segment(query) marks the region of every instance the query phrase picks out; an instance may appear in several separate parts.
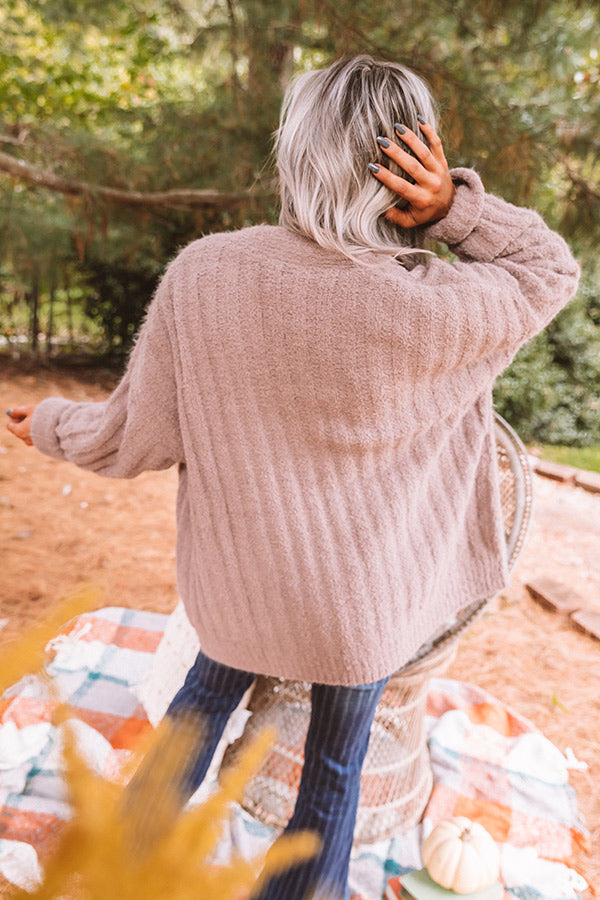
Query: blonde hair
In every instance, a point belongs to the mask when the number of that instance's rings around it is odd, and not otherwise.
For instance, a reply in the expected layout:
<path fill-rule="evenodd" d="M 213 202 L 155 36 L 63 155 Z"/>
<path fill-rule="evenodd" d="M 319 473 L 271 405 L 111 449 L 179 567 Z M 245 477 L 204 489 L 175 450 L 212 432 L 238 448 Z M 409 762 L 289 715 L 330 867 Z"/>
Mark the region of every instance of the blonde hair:
<path fill-rule="evenodd" d="M 329 67 L 301 74 L 290 82 L 284 96 L 279 127 L 275 133 L 274 151 L 280 178 L 281 202 L 280 225 L 311 238 L 325 248 L 338 250 L 355 261 L 368 250 L 394 257 L 415 252 L 423 246 L 423 228 L 403 229 L 383 218 L 385 211 L 395 204 L 406 205 L 400 197 L 376 179 L 368 169 L 368 162 L 384 163 L 393 172 L 412 179 L 383 153 L 376 141 L 378 135 L 400 142 L 393 125 L 398 122 L 407 126 L 424 140 L 417 118 L 418 114 L 437 128 L 437 108 L 427 85 L 415 72 L 400 64 L 376 60 L 365 54 L 348 59 L 338 60 Z"/>

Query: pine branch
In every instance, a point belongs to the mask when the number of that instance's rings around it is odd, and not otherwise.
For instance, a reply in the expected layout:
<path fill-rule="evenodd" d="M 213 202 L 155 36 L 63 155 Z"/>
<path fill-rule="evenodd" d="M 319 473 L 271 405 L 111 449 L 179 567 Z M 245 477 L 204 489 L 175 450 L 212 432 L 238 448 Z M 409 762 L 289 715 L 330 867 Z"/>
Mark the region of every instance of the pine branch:
<path fill-rule="evenodd" d="M 557 155 L 564 168 L 566 174 L 572 184 L 576 187 L 590 200 L 596 202 L 600 201 L 600 191 L 582 176 L 574 170 L 569 159 L 565 156 L 561 155 Z"/>
<path fill-rule="evenodd" d="M 267 194 L 253 189 L 235 192 L 227 192 L 216 189 L 176 189 L 164 191 L 144 192 L 114 188 L 61 177 L 10 155 L 0 152 L 0 171 L 11 177 L 57 192 L 73 196 L 84 196 L 105 200 L 116 204 L 141 207 L 146 206 L 158 206 L 172 208 L 194 209 L 208 206 L 220 208 L 230 207 Z"/>

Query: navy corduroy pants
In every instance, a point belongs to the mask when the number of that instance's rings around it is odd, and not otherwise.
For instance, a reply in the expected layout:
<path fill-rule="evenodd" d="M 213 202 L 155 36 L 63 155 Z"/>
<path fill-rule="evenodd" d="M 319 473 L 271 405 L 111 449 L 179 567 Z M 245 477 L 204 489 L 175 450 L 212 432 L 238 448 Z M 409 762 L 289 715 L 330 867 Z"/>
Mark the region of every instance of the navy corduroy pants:
<path fill-rule="evenodd" d="M 294 812 L 284 832 L 307 829 L 315 831 L 321 836 L 322 844 L 319 854 L 307 861 L 292 866 L 284 873 L 271 879 L 259 895 L 251 895 L 255 900 L 349 900 L 348 872 L 359 799 L 361 772 L 368 745 L 375 710 L 388 681 L 389 675 L 377 682 L 354 686 L 342 686 L 313 683 L 311 687 L 311 717 L 304 749 L 304 763 Z M 169 705 L 166 715 L 172 717 L 186 711 L 203 713 L 205 732 L 202 748 L 185 778 L 185 793 L 188 798 L 202 783 L 228 720 L 257 675 L 212 660 L 200 651 L 182 686 Z"/>

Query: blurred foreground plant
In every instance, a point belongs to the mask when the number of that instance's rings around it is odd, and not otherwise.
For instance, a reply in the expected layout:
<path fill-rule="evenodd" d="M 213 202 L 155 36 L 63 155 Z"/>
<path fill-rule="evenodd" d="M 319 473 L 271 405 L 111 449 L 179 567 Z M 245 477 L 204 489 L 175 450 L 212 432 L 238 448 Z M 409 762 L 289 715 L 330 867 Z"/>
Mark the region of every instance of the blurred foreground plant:
<path fill-rule="evenodd" d="M 147 737 L 122 774 L 122 782 L 126 782 L 134 769 L 139 770 L 135 790 L 127 792 L 122 783 L 109 782 L 91 770 L 78 750 L 74 733 L 68 720 L 74 713 L 57 699 L 52 722 L 63 731 L 64 778 L 73 812 L 56 851 L 45 863 L 42 883 L 32 891 L 14 890 L 12 897 L 36 900 L 106 900 L 115 896 L 122 900 L 199 900 L 239 900 L 261 891 L 270 878 L 315 855 L 321 848 L 321 836 L 309 830 L 279 837 L 266 852 L 248 861 L 237 855 L 228 866 L 210 865 L 207 859 L 220 840 L 230 803 L 240 800 L 247 782 L 266 755 L 276 736 L 276 729 L 267 726 L 247 749 L 236 769 L 228 769 L 219 788 L 200 805 L 182 812 L 177 785 L 184 766 L 199 750 L 198 742 L 202 739 L 201 719 L 188 717 L 185 728 L 166 719 Z M 0 653 L 0 692 L 43 663 L 45 645 L 68 616 L 86 611 L 97 602 L 97 593 L 86 589 L 62 604 L 49 622 L 34 629 Z"/>
<path fill-rule="evenodd" d="M 4 643 L 0 648 L 0 694 L 27 674 L 42 669 L 46 658 L 46 646 L 65 622 L 97 606 L 101 596 L 99 588 L 94 585 L 82 585 L 79 589 L 60 601 L 54 611 L 42 622 L 25 630 L 20 636 Z"/>

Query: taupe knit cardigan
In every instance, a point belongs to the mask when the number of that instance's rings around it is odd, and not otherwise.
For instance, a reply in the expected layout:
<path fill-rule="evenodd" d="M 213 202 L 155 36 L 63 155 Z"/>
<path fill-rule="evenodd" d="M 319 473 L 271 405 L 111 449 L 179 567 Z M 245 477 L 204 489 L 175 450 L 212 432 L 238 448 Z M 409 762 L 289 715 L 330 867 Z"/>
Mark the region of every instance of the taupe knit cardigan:
<path fill-rule="evenodd" d="M 427 256 L 410 269 L 392 260 L 367 268 L 281 227 L 262 225 L 204 237 L 191 243 L 170 263 L 152 301 L 120 384 L 105 402 L 77 402 L 51 397 L 39 403 L 32 420 L 32 438 L 38 450 L 106 476 L 128 478 L 146 470 L 178 465 L 177 532 L 177 585 L 204 651 L 214 659 L 248 671 L 310 682 L 356 684 L 377 680 L 399 668 L 442 623 L 471 601 L 493 595 L 509 582 L 493 428 L 492 385 L 520 347 L 551 321 L 575 293 L 580 270 L 564 241 L 535 212 L 487 194 L 474 170 L 455 169 L 456 196 L 447 217 L 426 228 L 426 236 L 447 243 L 459 261 Z"/>

